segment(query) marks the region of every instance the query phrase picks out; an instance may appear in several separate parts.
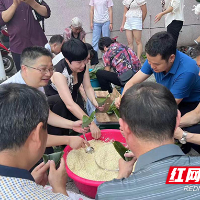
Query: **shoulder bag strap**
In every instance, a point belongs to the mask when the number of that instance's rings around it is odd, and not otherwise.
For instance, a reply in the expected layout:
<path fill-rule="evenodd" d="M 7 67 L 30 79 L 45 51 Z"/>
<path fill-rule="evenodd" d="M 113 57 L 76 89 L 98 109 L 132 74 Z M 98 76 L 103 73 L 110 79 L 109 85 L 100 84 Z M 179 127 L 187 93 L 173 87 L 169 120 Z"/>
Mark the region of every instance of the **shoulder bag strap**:
<path fill-rule="evenodd" d="M 129 11 L 130 7 L 134 0 L 132 0 L 128 8 Z"/>

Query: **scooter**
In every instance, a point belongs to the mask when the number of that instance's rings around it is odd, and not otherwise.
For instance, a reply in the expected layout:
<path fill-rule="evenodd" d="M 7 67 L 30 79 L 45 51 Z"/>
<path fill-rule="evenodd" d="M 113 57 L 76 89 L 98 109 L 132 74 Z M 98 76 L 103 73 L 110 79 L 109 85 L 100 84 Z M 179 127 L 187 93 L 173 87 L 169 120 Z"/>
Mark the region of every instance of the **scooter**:
<path fill-rule="evenodd" d="M 14 66 L 14 62 L 11 56 L 7 55 L 11 52 L 0 42 L 0 49 L 2 56 L 3 63 L 4 67 L 6 73 L 10 72 L 13 68 Z"/>
<path fill-rule="evenodd" d="M 6 26 L 2 26 L 4 27 L 1 27 L 0 38 L 0 50 L 2 55 L 3 65 L 4 63 L 4 68 L 6 73 L 10 72 L 13 68 L 14 66 L 14 62 L 11 56 L 9 56 L 10 51 L 9 48 L 9 35 L 7 31 L 7 27 Z"/>

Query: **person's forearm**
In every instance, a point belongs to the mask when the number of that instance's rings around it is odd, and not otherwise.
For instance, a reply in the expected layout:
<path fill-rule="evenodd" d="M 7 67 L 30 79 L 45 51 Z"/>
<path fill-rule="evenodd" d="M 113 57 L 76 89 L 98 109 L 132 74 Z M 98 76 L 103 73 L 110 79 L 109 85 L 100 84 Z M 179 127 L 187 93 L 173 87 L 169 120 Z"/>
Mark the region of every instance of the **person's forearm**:
<path fill-rule="evenodd" d="M 147 77 L 148 79 L 150 75 L 146 74 L 144 74 L 140 69 L 125 85 L 122 95 L 123 96 L 125 94 L 126 90 L 130 88 L 132 86 L 138 83 L 140 83 L 147 79 Z"/>
<path fill-rule="evenodd" d="M 112 7 L 110 7 L 109 10 L 109 14 L 110 24 L 113 24 L 113 14 Z"/>
<path fill-rule="evenodd" d="M 126 18 L 127 8 L 125 6 L 124 11 L 122 23 L 121 27 L 122 26 L 123 26 L 123 28 L 126 20 Z"/>
<path fill-rule="evenodd" d="M 173 7 L 170 6 L 169 8 L 162 12 L 162 15 L 164 15 L 173 11 Z"/>
<path fill-rule="evenodd" d="M 54 188 L 52 187 L 53 190 L 51 190 L 55 193 L 60 193 L 65 195 L 68 196 L 68 194 L 66 190 L 66 187 L 60 188 Z"/>
<path fill-rule="evenodd" d="M 96 101 L 95 94 L 93 88 L 91 86 L 85 90 L 87 96 L 92 103 L 95 101 Z"/>
<path fill-rule="evenodd" d="M 186 141 L 192 143 L 200 145 L 200 134 L 196 133 L 193 133 L 187 132 Z M 182 138 L 183 134 L 183 130 L 179 128 L 178 127 L 175 131 L 174 138 L 178 139 L 179 140 Z"/>
<path fill-rule="evenodd" d="M 67 129 L 71 129 L 73 128 L 73 124 L 74 122 L 70 120 L 64 119 L 66 118 L 60 117 L 60 116 L 56 114 L 51 111 L 49 111 L 48 124 L 52 126 L 63 128 Z"/>
<path fill-rule="evenodd" d="M 60 136 L 52 135 L 48 134 L 47 140 L 46 147 L 58 146 L 63 145 L 68 145 L 69 143 L 69 137 L 71 136 Z"/>
<path fill-rule="evenodd" d="M 5 23 L 9 22 L 12 18 L 15 13 L 15 12 L 17 8 L 17 6 L 13 4 L 8 8 L 8 9 L 2 12 L 2 18 Z"/>
<path fill-rule="evenodd" d="M 72 105 L 68 105 L 66 106 L 69 111 L 76 117 L 81 120 L 82 120 L 83 115 L 87 115 L 80 107 L 78 104 L 74 103 Z"/>
<path fill-rule="evenodd" d="M 142 21 L 143 23 L 146 17 L 147 13 L 147 12 L 146 4 L 142 6 Z"/>
<path fill-rule="evenodd" d="M 188 132 L 186 137 L 186 141 L 192 143 L 199 145 L 200 145 L 200 134 L 194 133 L 190 133 Z"/>
<path fill-rule="evenodd" d="M 32 3 L 30 5 L 36 12 L 45 17 L 49 17 L 48 16 L 47 8 L 43 5 L 41 5 L 35 1 L 32 1 Z"/>
<path fill-rule="evenodd" d="M 92 25 L 94 18 L 94 10 L 91 6 L 90 13 L 90 22 Z"/>
<path fill-rule="evenodd" d="M 127 89 L 128 90 L 131 86 L 135 85 L 133 83 L 128 81 L 125 85 L 123 90 L 122 97 L 125 93 Z"/>
<path fill-rule="evenodd" d="M 183 127 L 188 127 L 198 123 L 199 121 L 200 123 L 200 117 L 198 113 L 194 110 L 192 111 L 187 113 L 181 117 L 180 125 L 178 125 L 182 128 Z"/>
<path fill-rule="evenodd" d="M 124 176 L 123 175 L 119 173 L 116 179 L 121 179 L 126 177 Z"/>

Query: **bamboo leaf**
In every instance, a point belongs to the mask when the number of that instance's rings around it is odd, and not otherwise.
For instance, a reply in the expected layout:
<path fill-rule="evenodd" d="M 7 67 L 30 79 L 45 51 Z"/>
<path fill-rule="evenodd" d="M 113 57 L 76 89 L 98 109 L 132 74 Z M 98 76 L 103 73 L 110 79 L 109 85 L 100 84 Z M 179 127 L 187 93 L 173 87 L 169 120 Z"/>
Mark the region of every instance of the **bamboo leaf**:
<path fill-rule="evenodd" d="M 45 164 L 49 161 L 47 160 L 53 160 L 55 163 L 56 169 L 59 165 L 60 161 L 63 156 L 64 152 L 62 151 L 60 152 L 53 153 L 51 154 L 47 154 L 49 155 L 45 154 L 43 156 L 43 160 Z M 48 171 L 49 173 L 49 170 Z"/>
<path fill-rule="evenodd" d="M 114 108 L 113 109 L 113 110 L 117 119 L 121 118 L 120 117 L 119 111 L 116 107 Z"/>
<path fill-rule="evenodd" d="M 120 117 L 119 110 L 115 105 L 115 101 L 113 101 L 110 106 L 107 112 L 108 115 L 112 114 L 114 111 L 114 113 L 116 116 L 118 120 Z"/>
<path fill-rule="evenodd" d="M 96 98 L 96 100 L 97 102 L 100 107 L 104 105 L 107 99 L 110 95 L 109 93 L 106 97 L 100 97 Z"/>
<path fill-rule="evenodd" d="M 124 153 L 125 155 L 125 153 L 128 149 L 123 146 L 120 142 L 116 141 L 114 141 L 113 144 L 116 150 L 123 159 L 125 160 Z"/>
<path fill-rule="evenodd" d="M 88 127 L 90 124 L 94 119 L 95 115 L 95 111 L 93 111 L 90 116 L 91 117 L 89 117 L 85 115 L 84 115 L 82 119 L 83 123 L 82 124 L 82 128 Z"/>

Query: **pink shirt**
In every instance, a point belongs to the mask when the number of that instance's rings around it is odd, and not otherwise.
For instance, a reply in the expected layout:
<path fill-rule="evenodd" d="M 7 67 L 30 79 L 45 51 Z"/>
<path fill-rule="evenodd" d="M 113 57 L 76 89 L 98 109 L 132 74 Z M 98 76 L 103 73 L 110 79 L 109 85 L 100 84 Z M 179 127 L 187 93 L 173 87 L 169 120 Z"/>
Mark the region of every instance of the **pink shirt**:
<path fill-rule="evenodd" d="M 64 41 L 68 41 L 69 40 L 73 37 L 72 33 L 72 29 L 69 27 L 70 28 L 66 28 L 63 34 L 64 40 Z M 80 39 L 82 41 L 84 39 L 86 34 L 84 30 L 82 30 L 79 34 L 77 39 Z"/>
<path fill-rule="evenodd" d="M 115 42 L 109 46 L 107 51 L 104 53 L 103 57 L 103 61 L 105 66 L 109 66 L 115 69 L 113 70 L 118 72 L 118 75 L 120 75 L 124 72 L 131 68 L 133 69 L 133 71 L 137 72 L 139 71 L 141 67 L 141 63 L 133 50 L 121 44 L 122 43 Z"/>

